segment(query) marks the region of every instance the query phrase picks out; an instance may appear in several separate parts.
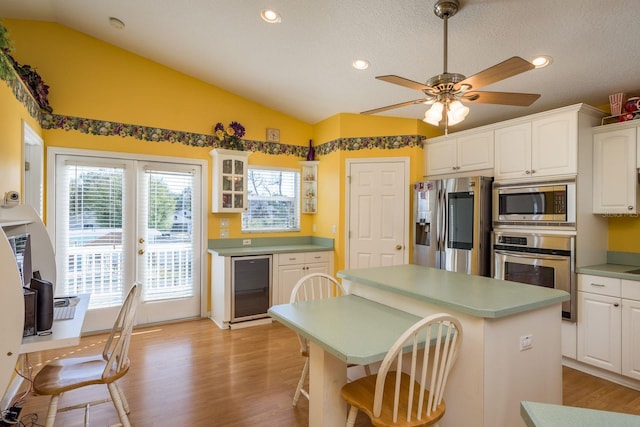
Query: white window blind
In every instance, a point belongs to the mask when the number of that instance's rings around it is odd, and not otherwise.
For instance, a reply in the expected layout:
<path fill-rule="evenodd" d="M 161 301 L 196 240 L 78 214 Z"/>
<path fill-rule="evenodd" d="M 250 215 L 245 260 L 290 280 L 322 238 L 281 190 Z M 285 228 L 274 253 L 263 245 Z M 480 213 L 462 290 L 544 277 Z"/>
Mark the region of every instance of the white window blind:
<path fill-rule="evenodd" d="M 193 282 L 193 199 L 194 173 L 145 170 L 144 179 L 140 180 L 140 194 L 143 195 L 138 206 L 141 211 L 139 229 L 143 230 L 145 245 L 144 265 L 139 275 L 143 286 L 142 301 L 154 301 L 190 297 L 194 295 Z"/>
<path fill-rule="evenodd" d="M 62 272 L 62 283 L 57 283 L 56 294 L 73 295 L 84 293 L 91 293 L 90 308 L 101 308 L 121 305 L 124 285 L 123 227 L 124 171 L 124 166 L 104 166 L 78 163 L 73 161 L 65 161 L 63 167 L 58 169 L 58 187 L 56 193 L 56 216 L 57 252 L 58 270 Z"/>
<path fill-rule="evenodd" d="M 292 169 L 273 169 L 249 167 L 248 172 L 248 210 L 242 214 L 242 232 L 299 231 L 300 226 L 299 195 L 299 186 L 300 174 L 298 170 Z"/>

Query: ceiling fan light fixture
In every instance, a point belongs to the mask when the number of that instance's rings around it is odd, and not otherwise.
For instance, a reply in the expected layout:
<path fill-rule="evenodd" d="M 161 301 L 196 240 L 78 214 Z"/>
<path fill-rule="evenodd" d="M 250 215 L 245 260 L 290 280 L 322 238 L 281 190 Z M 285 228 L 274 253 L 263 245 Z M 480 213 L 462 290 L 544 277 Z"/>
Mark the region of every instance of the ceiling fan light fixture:
<path fill-rule="evenodd" d="M 448 109 L 447 116 L 449 125 L 455 125 L 461 122 L 465 119 L 469 112 L 469 108 L 465 106 L 459 101 L 455 100 L 448 105 Z"/>
<path fill-rule="evenodd" d="M 541 55 L 532 59 L 531 62 L 535 67 L 536 68 L 543 68 L 551 64 L 553 59 L 549 56 L 545 55 Z"/>
<path fill-rule="evenodd" d="M 426 112 L 423 121 L 434 126 L 438 126 L 440 121 L 442 120 L 443 114 L 444 105 L 438 101 L 433 104 Z"/>
<path fill-rule="evenodd" d="M 261 11 L 261 17 L 265 22 L 275 24 L 275 23 L 279 23 L 283 20 L 282 19 L 281 15 L 276 11 L 272 9 L 265 9 Z"/>

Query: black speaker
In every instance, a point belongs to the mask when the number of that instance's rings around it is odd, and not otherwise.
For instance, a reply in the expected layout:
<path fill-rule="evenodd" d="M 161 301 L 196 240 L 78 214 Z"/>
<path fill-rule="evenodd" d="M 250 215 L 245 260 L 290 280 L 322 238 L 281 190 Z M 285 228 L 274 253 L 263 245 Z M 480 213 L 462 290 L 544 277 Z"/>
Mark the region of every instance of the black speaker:
<path fill-rule="evenodd" d="M 30 289 L 37 291 L 36 322 L 36 328 L 38 332 L 46 331 L 52 329 L 53 319 L 53 286 L 51 282 L 41 279 L 31 278 Z"/>
<path fill-rule="evenodd" d="M 36 292 L 25 287 L 23 287 L 24 304 L 25 306 L 24 314 L 24 318 L 23 337 L 26 337 L 36 335 Z"/>

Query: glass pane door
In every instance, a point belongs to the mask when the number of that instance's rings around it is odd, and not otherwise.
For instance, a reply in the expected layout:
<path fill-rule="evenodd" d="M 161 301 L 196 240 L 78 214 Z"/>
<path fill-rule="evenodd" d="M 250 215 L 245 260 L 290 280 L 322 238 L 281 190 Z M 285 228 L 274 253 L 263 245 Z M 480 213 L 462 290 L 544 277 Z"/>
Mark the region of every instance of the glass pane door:
<path fill-rule="evenodd" d="M 201 316 L 201 300 L 200 296 L 202 261 L 199 255 L 201 244 L 201 166 L 131 160 L 59 155 L 56 159 L 55 218 L 55 240 L 58 275 L 56 295 L 90 294 L 90 304 L 84 330 L 90 331 L 110 328 L 126 293 L 136 280 L 142 285 L 142 302 L 137 312 L 137 321 L 141 324 Z"/>

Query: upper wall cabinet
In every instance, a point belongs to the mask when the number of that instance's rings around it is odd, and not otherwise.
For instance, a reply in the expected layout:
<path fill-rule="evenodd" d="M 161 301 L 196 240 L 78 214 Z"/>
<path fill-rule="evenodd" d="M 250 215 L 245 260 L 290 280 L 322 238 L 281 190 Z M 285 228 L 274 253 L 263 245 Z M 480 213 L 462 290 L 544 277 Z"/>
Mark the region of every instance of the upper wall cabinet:
<path fill-rule="evenodd" d="M 216 213 L 223 212 L 244 212 L 247 208 L 247 182 L 248 156 L 252 153 L 248 152 L 222 149 L 215 149 L 210 152 L 212 159 L 212 212 Z"/>
<path fill-rule="evenodd" d="M 578 120 L 576 111 L 568 111 L 534 119 L 530 121 L 495 129 L 495 176 L 496 180 L 549 177 L 559 175 L 571 175 L 577 173 Z"/>
<path fill-rule="evenodd" d="M 425 155 L 426 175 L 428 176 L 481 170 L 493 168 L 494 156 L 493 152 L 494 146 L 494 137 L 493 130 L 467 133 L 462 136 L 450 136 L 440 137 L 429 140 L 425 146 Z"/>
<path fill-rule="evenodd" d="M 319 161 L 301 161 L 302 169 L 302 184 L 301 188 L 302 194 L 302 214 L 316 214 L 318 209 L 317 201 L 318 179 L 318 167 Z"/>
<path fill-rule="evenodd" d="M 594 152 L 593 157 L 593 213 L 602 214 L 634 214 L 638 212 L 637 204 L 638 200 L 637 167 L 637 143 L 640 130 L 633 126 L 625 125 L 623 126 L 613 125 L 594 128 L 593 133 Z"/>

